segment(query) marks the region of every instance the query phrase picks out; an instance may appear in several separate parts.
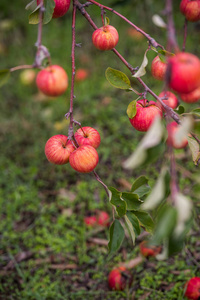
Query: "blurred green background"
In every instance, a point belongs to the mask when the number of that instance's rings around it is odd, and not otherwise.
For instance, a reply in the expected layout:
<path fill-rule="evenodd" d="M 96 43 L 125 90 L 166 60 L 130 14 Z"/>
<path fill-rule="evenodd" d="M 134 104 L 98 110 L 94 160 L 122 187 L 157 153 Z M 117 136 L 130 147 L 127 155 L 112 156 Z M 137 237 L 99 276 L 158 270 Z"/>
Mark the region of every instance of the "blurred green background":
<path fill-rule="evenodd" d="M 91 174 L 78 174 L 68 165 L 56 166 L 49 163 L 44 154 L 45 143 L 53 134 L 67 134 L 68 126 L 65 116 L 69 109 L 70 85 L 65 95 L 54 99 L 49 99 L 38 92 L 35 83 L 24 85 L 21 79 L 21 71 L 15 71 L 12 75 L 7 84 L 1 88 L 0 99 L 0 210 L 1 214 L 0 231 L 0 299 L 168 299 L 182 299 L 184 285 L 187 279 L 197 274 L 200 248 L 198 237 L 199 225 L 195 223 L 193 231 L 188 239 L 185 252 L 164 262 L 159 262 L 151 259 L 133 270 L 134 282 L 130 290 L 123 292 L 108 291 L 107 276 L 112 267 L 120 261 L 135 257 L 139 251 L 137 242 L 134 248 L 129 240 L 125 240 L 119 253 L 111 260 L 107 262 L 107 247 L 88 242 L 88 237 L 93 236 L 108 240 L 108 228 L 96 234 L 94 230 L 86 228 L 83 222 L 83 217 L 96 209 L 105 210 L 111 214 L 111 208 L 104 190 Z M 122 163 L 134 150 L 143 135 L 135 131 L 130 124 L 126 112 L 128 104 L 138 96 L 116 89 L 106 81 L 105 71 L 108 66 L 125 72 L 130 79 L 133 87 L 142 92 L 141 88 L 136 81 L 131 78 L 130 73 L 111 51 L 105 53 L 95 49 L 92 44 L 91 37 L 93 30 L 81 14 L 77 11 L 76 42 L 81 44 L 81 48 L 76 47 L 76 69 L 83 68 L 89 71 L 88 79 L 75 83 L 74 118 L 84 126 L 92 126 L 100 132 L 102 141 L 98 150 L 100 161 L 96 171 L 107 185 L 125 191 L 134 179 L 143 174 L 148 176 L 152 187 L 159 173 L 162 156 L 155 165 L 126 172 L 122 167 Z M 0 69 L 33 63 L 36 50 L 35 43 L 37 39 L 37 26 L 28 24 L 29 12 L 24 9 L 28 1 L 11 1 L 1 0 L 0 7 Z M 166 30 L 155 26 L 152 22 L 152 15 L 162 13 L 164 6 L 163 1 L 147 0 L 140 1 L 134 0 L 102 0 L 101 3 L 112 7 L 151 35 L 161 44 L 166 45 Z M 50 50 L 52 63 L 62 65 L 66 70 L 71 82 L 71 10 L 62 18 L 53 20 L 43 27 L 43 44 Z M 107 12 L 111 24 L 117 28 L 120 37 L 117 49 L 134 68 L 142 63 L 147 44 L 146 40 L 130 34 L 130 26 L 114 14 Z M 196 207 L 199 208 L 199 187 L 196 180 L 198 168 L 193 165 L 189 152 L 180 150 L 176 154 L 178 158 L 178 168 L 181 190 L 194 199 Z M 198 55 L 200 51 L 200 23 L 190 23 L 188 27 L 187 51 Z M 175 21 L 179 45 L 182 46 L 184 18 L 179 11 L 179 1 L 173 1 Z M 156 93 L 160 93 L 164 83 L 155 81 L 150 74 L 150 62 L 156 56 L 152 50 L 148 54 L 149 63 L 144 80 Z M 101 26 L 100 9 L 93 5 L 88 8 L 88 12 L 99 27 Z M 74 265 L 74 268 L 61 268 L 62 264 Z M 184 103 L 186 110 L 191 108 Z"/>

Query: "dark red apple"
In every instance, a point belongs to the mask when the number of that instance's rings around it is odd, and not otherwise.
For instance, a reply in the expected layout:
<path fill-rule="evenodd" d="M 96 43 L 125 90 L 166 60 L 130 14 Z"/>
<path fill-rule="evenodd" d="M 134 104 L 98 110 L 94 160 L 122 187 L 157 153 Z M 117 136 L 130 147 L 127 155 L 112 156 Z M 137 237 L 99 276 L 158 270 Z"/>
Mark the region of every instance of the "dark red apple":
<path fill-rule="evenodd" d="M 112 290 L 124 290 L 126 287 L 127 285 L 129 288 L 132 282 L 132 275 L 130 271 L 125 268 L 126 267 L 121 266 L 121 267 L 114 268 L 109 274 L 108 278 L 108 282 L 109 286 Z"/>
<path fill-rule="evenodd" d="M 75 149 L 71 141 L 68 141 L 68 137 L 60 134 L 61 135 L 56 135 L 51 137 L 46 143 L 45 148 L 45 154 L 47 158 L 50 162 L 58 165 L 62 165 L 68 163 L 69 161 L 69 157 L 70 155 Z"/>
<path fill-rule="evenodd" d="M 151 72 L 153 77 L 158 80 L 164 80 L 167 66 L 168 65 L 164 62 L 162 62 L 159 56 L 157 56 L 153 59 L 151 67 Z"/>
<path fill-rule="evenodd" d="M 183 102 L 190 103 L 194 103 L 198 101 L 199 99 L 200 101 L 200 87 L 198 87 L 198 88 L 189 93 L 184 94 L 180 94 L 180 96 Z"/>
<path fill-rule="evenodd" d="M 80 146 L 85 145 L 89 145 L 95 148 L 98 148 L 100 144 L 101 140 L 100 135 L 97 130 L 91 127 L 86 126 L 78 129 L 75 134 L 75 138 L 79 145 Z"/>
<path fill-rule="evenodd" d="M 168 62 L 167 73 L 169 87 L 175 91 L 179 93 L 189 93 L 196 89 L 200 86 L 200 61 L 198 57 L 190 53 L 184 52 L 180 52 L 174 56 L 169 58 Z"/>
<path fill-rule="evenodd" d="M 186 287 L 185 295 L 188 299 L 195 300 L 199 300 L 200 298 L 200 277 L 194 277 L 192 278 L 187 282 Z"/>
<path fill-rule="evenodd" d="M 104 51 L 113 49 L 117 44 L 119 39 L 119 36 L 117 31 L 114 26 L 109 25 L 107 25 L 97 29 L 93 32 L 92 39 L 92 41 L 95 47 L 100 50 Z"/>
<path fill-rule="evenodd" d="M 40 71 L 37 75 L 36 80 L 36 84 L 39 90 L 43 92 L 45 95 L 50 96 L 59 96 L 63 94 L 66 90 L 68 86 L 68 78 L 67 74 L 63 68 L 57 65 L 52 65 Z"/>
<path fill-rule="evenodd" d="M 69 162 L 72 168 L 77 171 L 81 173 L 88 173 L 94 170 L 98 163 L 99 159 L 98 154 L 95 148 L 89 145 L 84 145 L 79 147 L 69 155 Z"/>
<path fill-rule="evenodd" d="M 161 109 L 157 106 L 156 102 L 152 101 L 150 101 L 149 103 L 147 99 L 143 99 L 138 101 L 137 100 L 136 106 L 137 112 L 135 116 L 131 119 L 129 119 L 132 125 L 135 129 L 139 131 L 146 132 L 149 128 L 153 122 L 156 117 L 162 117 L 162 113 Z"/>
<path fill-rule="evenodd" d="M 178 100 L 175 94 L 169 91 L 164 91 L 160 93 L 159 96 L 160 98 L 165 97 L 169 98 L 165 100 L 162 100 L 164 103 L 173 109 L 175 109 L 178 105 Z M 164 112 L 164 109 L 160 103 L 158 101 L 157 104 Z"/>

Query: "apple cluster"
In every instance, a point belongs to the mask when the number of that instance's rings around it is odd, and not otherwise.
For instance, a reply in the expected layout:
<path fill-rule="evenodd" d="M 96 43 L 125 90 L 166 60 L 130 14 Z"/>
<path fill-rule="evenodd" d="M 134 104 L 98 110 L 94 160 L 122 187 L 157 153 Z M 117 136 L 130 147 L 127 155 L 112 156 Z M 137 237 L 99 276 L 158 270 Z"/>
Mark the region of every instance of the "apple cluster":
<path fill-rule="evenodd" d="M 67 136 L 61 134 L 53 136 L 46 142 L 45 149 L 45 154 L 48 160 L 52 163 L 59 165 L 67 164 L 69 162 L 72 168 L 77 171 L 81 173 L 88 173 L 94 170 L 98 163 L 99 159 L 98 152 L 97 154 L 96 148 L 98 148 L 100 144 L 101 140 L 100 136 L 97 130 L 91 127 L 81 127 L 75 132 L 74 137 L 75 142 L 69 141 Z M 78 147 L 75 146 L 75 143 L 78 145 Z"/>

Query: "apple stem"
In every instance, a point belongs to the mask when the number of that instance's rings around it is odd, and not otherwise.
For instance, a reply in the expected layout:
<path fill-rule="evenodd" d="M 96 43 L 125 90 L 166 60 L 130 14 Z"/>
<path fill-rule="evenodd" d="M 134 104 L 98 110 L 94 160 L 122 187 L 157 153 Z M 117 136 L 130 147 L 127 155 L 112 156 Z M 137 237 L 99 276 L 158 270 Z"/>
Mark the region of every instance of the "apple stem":
<path fill-rule="evenodd" d="M 97 171 L 93 171 L 93 173 L 95 176 L 97 181 L 101 183 L 105 190 L 108 197 L 109 197 L 109 191 L 107 185 L 104 183 L 96 172 Z"/>
<path fill-rule="evenodd" d="M 104 20 L 104 16 L 105 12 L 104 9 L 101 8 L 101 16 L 103 27 L 105 24 Z"/>
<path fill-rule="evenodd" d="M 83 133 L 85 138 L 87 137 L 87 136 L 83 129 L 81 125 L 80 124 L 80 129 L 81 129 Z"/>

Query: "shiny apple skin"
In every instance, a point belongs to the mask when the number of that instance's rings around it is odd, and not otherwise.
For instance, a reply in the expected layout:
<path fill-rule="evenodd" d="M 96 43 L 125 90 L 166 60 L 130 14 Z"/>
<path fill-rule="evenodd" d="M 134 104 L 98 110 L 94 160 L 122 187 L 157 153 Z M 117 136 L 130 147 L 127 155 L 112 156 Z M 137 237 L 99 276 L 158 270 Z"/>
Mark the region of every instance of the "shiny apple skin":
<path fill-rule="evenodd" d="M 157 56 L 153 59 L 151 67 L 151 71 L 152 75 L 155 79 L 163 81 L 165 78 L 165 76 L 167 65 L 166 63 L 161 61 L 159 56 Z"/>
<path fill-rule="evenodd" d="M 71 141 L 68 141 L 68 137 L 60 134 L 61 135 L 56 135 L 51 137 L 46 143 L 45 148 L 45 154 L 49 162 L 53 163 L 54 164 L 61 165 L 65 164 L 69 162 L 69 157 L 70 155 L 75 149 Z"/>
<path fill-rule="evenodd" d="M 161 98 L 166 96 L 167 97 L 169 98 L 166 100 L 162 100 L 164 103 L 173 109 L 177 108 L 178 104 L 178 99 L 175 94 L 169 91 L 164 91 L 160 93 L 159 96 Z M 157 103 L 157 104 L 164 112 L 164 109 L 160 103 Z"/>
<path fill-rule="evenodd" d="M 130 121 L 133 127 L 137 130 L 142 132 L 146 132 L 149 128 L 153 122 L 156 117 L 162 117 L 162 113 L 161 109 L 157 106 L 156 102 L 153 101 L 147 102 L 147 99 L 145 99 L 146 106 L 144 106 L 144 99 L 137 101 L 136 106 L 137 112 L 135 116 L 131 119 L 129 118 Z"/>
<path fill-rule="evenodd" d="M 93 32 L 92 39 L 92 41 L 95 47 L 100 50 L 105 51 L 113 49 L 117 45 L 119 38 L 118 32 L 114 27 L 110 25 L 106 25 L 97 29 Z"/>
<path fill-rule="evenodd" d="M 40 71 L 37 75 L 36 80 L 36 84 L 39 90 L 45 94 L 45 95 L 54 97 L 62 95 L 66 90 L 68 86 L 68 78 L 67 74 L 63 68 L 58 65 L 52 65 Z"/>
<path fill-rule="evenodd" d="M 72 152 L 69 158 L 69 162 L 72 168 L 77 171 L 81 173 L 88 173 L 94 170 L 98 163 L 99 159 L 98 154 L 95 148 L 89 145 L 84 145 L 79 147 L 74 151 Z"/>
<path fill-rule="evenodd" d="M 79 145 L 80 146 L 85 145 L 89 145 L 95 148 L 98 148 L 101 142 L 101 138 L 99 132 L 95 129 L 91 127 L 87 126 L 78 129 L 75 134 L 75 138 Z"/>
<path fill-rule="evenodd" d="M 184 52 L 180 52 L 174 56 L 169 58 L 167 71 L 169 79 L 168 82 L 170 88 L 179 93 L 188 93 L 194 90 L 200 86 L 200 61 L 198 57 L 190 53 Z"/>

